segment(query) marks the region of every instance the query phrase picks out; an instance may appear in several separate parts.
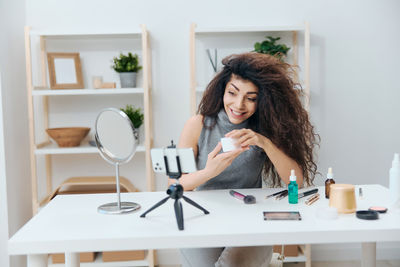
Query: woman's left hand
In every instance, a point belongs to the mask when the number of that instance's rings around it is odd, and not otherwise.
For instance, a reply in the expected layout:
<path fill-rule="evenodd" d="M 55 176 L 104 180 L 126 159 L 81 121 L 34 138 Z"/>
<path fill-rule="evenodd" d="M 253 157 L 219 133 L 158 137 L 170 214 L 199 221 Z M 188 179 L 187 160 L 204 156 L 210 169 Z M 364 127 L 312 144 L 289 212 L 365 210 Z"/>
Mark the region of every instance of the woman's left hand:
<path fill-rule="evenodd" d="M 241 129 L 237 130 L 234 130 L 226 134 L 225 137 L 229 137 L 235 139 L 236 143 L 242 147 L 245 148 L 251 146 L 249 145 L 254 145 L 264 149 L 265 145 L 268 141 L 267 137 L 255 132 L 250 129 Z"/>

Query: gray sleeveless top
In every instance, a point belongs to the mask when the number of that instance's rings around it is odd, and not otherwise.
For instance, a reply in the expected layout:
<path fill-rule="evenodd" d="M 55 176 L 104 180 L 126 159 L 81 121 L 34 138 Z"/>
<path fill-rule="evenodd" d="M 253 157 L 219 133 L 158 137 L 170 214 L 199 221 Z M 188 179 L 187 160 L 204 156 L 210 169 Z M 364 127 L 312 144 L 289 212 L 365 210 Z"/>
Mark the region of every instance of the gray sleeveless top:
<path fill-rule="evenodd" d="M 203 184 L 198 186 L 196 190 L 223 189 L 254 188 L 260 188 L 262 184 L 262 179 L 261 175 L 264 162 L 266 158 L 265 152 L 260 148 L 256 146 L 250 146 L 250 149 L 241 153 L 222 173 Z M 204 169 L 206 165 L 208 155 L 216 146 L 222 137 L 227 133 L 235 129 L 247 128 L 247 121 L 245 121 L 240 124 L 232 124 L 224 110 L 222 109 L 217 116 L 215 125 L 211 129 L 206 126 L 212 126 L 214 123 L 214 119 L 209 117 L 205 117 L 204 123 L 198 142 L 198 149 L 197 166 L 198 170 Z"/>

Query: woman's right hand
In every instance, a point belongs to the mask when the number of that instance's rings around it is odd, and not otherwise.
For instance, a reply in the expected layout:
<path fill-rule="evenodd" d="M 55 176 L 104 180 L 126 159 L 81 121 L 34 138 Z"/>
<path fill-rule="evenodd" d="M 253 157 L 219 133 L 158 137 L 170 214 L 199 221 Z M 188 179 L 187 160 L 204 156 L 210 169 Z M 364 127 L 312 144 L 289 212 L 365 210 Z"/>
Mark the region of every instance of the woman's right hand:
<path fill-rule="evenodd" d="M 204 169 L 205 173 L 211 178 L 213 178 L 218 175 L 228 167 L 239 154 L 246 150 L 248 150 L 248 148 L 241 148 L 231 151 L 218 154 L 221 151 L 222 147 L 221 142 L 219 142 L 212 152 L 208 153 L 208 157 L 206 165 Z"/>

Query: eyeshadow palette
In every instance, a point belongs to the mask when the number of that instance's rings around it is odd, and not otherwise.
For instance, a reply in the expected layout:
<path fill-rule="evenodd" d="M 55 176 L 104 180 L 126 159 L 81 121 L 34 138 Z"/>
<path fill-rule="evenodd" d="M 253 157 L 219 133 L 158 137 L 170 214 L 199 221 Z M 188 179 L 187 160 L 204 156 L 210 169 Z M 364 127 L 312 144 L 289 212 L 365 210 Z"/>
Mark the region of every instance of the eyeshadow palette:
<path fill-rule="evenodd" d="M 301 220 L 301 216 L 299 212 L 297 211 L 265 211 L 263 212 L 264 218 L 264 220 Z"/>

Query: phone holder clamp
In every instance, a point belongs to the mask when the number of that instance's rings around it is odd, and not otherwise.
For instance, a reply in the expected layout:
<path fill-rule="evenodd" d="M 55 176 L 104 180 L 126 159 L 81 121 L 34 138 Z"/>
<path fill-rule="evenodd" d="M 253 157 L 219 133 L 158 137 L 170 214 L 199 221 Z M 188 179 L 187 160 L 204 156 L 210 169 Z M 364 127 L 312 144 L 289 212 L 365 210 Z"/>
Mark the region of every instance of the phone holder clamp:
<path fill-rule="evenodd" d="M 140 216 L 143 218 L 150 212 L 163 204 L 170 198 L 175 200 L 174 206 L 176 221 L 177 219 L 178 230 L 184 230 L 184 222 L 182 205 L 180 201 L 181 198 L 193 206 L 201 210 L 206 214 L 209 214 L 209 211 L 208 211 L 192 200 L 184 195 L 184 188 L 179 183 L 179 179 L 182 174 L 180 160 L 178 154 L 176 157 L 176 161 L 178 169 L 178 172 L 170 172 L 168 162 L 167 156 L 164 156 L 164 160 L 166 169 L 166 173 L 171 179 L 176 179 L 176 183 L 169 186 L 166 192 L 169 196 L 161 200 L 154 205 Z M 167 148 L 174 148 L 176 147 L 171 140 L 171 145 Z"/>

